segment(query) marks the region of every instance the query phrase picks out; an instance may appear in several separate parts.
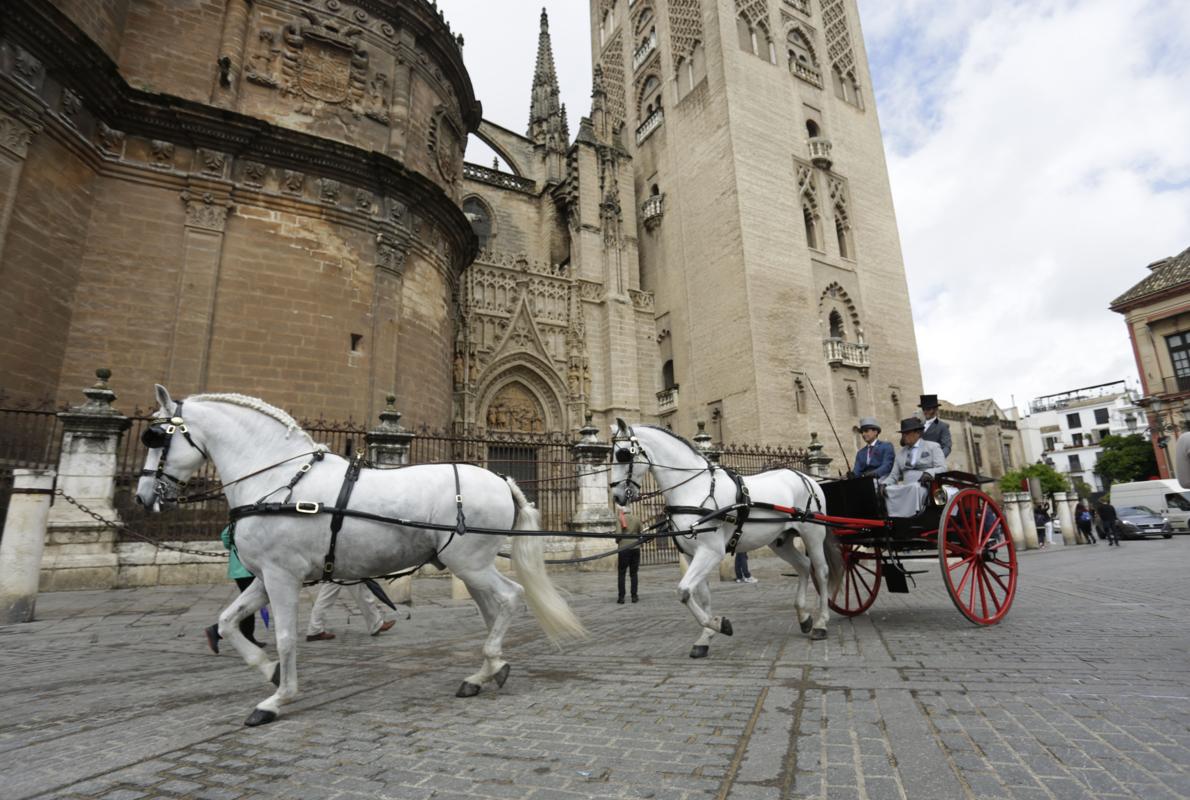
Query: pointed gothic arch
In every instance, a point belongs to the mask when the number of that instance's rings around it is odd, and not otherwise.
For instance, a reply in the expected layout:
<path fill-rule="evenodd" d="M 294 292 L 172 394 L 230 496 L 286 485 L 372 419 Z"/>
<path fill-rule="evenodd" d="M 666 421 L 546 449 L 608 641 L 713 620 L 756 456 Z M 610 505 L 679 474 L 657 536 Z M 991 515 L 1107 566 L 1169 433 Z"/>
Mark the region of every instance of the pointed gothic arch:
<path fill-rule="evenodd" d="M 837 282 L 831 282 L 822 292 L 819 299 L 819 319 L 825 331 L 830 333 L 831 338 L 841 338 L 863 344 L 863 330 L 858 309 L 844 288 Z M 843 331 L 846 335 L 839 337 L 834 336 L 832 318 L 837 313 L 839 320 L 843 325 Z"/>
<path fill-rule="evenodd" d="M 565 411 L 566 388 L 554 367 L 535 354 L 527 352 L 517 352 L 495 360 L 484 369 L 476 389 L 478 415 L 476 419 L 485 430 L 513 430 L 527 432 L 550 432 L 568 430 L 572 427 Z M 528 418 L 525 411 L 531 407 L 539 412 L 539 420 L 526 431 L 524 427 Z M 510 412 L 514 423 L 522 428 L 509 428 L 507 418 Z"/>

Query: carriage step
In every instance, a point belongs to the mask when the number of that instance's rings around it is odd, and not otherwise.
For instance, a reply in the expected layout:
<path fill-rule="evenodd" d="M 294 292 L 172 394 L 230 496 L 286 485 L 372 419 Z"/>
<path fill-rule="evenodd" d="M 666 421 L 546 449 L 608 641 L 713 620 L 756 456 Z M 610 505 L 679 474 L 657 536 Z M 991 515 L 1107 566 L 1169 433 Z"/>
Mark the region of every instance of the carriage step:
<path fill-rule="evenodd" d="M 885 561 L 882 566 L 883 577 L 889 592 L 896 593 L 908 593 L 909 589 L 908 584 L 909 576 L 915 573 L 910 573 L 901 566 L 892 562 Z"/>

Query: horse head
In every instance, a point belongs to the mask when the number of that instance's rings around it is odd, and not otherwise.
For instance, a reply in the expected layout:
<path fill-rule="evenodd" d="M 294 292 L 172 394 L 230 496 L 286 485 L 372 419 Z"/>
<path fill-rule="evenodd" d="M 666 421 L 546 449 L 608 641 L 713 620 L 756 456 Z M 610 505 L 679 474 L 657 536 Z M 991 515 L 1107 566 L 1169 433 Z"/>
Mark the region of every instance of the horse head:
<path fill-rule="evenodd" d="M 188 426 L 183 416 L 183 401 L 173 401 L 166 388 L 159 384 L 155 386 L 158 409 L 140 438 L 147 450 L 146 459 L 138 482 L 136 496 L 137 502 L 154 513 L 160 511 L 163 504 L 176 503 L 180 489 L 196 472 L 207 458 L 207 453 L 200 442 L 202 436 Z"/>
<path fill-rule="evenodd" d="M 616 425 L 612 427 L 612 463 L 610 473 L 610 484 L 614 501 L 618 506 L 626 506 L 641 495 L 641 481 L 649 465 L 647 457 L 630 427 L 622 419 L 617 417 Z"/>

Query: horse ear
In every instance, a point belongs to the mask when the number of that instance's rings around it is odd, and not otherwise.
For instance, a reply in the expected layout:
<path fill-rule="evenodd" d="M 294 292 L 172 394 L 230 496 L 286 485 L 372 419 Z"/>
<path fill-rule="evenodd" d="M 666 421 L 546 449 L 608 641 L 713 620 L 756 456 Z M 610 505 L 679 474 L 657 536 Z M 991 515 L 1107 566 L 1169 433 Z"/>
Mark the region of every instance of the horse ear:
<path fill-rule="evenodd" d="M 1190 489 L 1190 435 L 1184 434 L 1177 439 L 1175 447 L 1175 470 L 1177 478 L 1183 489 Z"/>
<path fill-rule="evenodd" d="M 617 431 L 621 433 L 627 433 L 628 428 L 625 422 L 622 418 L 617 417 L 615 419 L 617 427 Z"/>
<path fill-rule="evenodd" d="M 171 398 L 167 389 L 160 384 L 156 384 L 155 387 L 157 401 L 162 409 L 168 414 L 173 412 L 174 407 L 174 403 Z"/>

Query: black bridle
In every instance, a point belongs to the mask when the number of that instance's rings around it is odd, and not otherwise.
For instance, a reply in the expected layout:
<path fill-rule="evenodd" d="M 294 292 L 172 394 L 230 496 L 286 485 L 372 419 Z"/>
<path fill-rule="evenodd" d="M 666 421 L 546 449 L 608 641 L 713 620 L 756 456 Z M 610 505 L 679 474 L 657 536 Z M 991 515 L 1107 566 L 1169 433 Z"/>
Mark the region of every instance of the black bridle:
<path fill-rule="evenodd" d="M 144 476 L 153 476 L 155 499 L 170 502 L 177 499 L 176 489 L 184 486 L 186 482 L 166 472 L 166 464 L 175 433 L 181 433 L 189 444 L 203 456 L 204 460 L 209 460 L 209 454 L 195 442 L 181 414 L 183 401 L 178 400 L 175 405 L 173 415 L 167 418 L 158 418 L 150 420 L 151 424 L 142 433 L 141 442 L 148 449 L 161 449 L 156 470 L 143 469 L 140 474 Z"/>
<path fill-rule="evenodd" d="M 636 493 L 638 498 L 643 495 L 643 488 L 640 483 L 633 478 L 633 474 L 637 455 L 643 454 L 646 460 L 652 465 L 648 453 L 641 448 L 639 442 L 629 427 L 626 437 L 613 437 L 612 442 L 613 447 L 612 457 L 615 462 L 628 465 L 627 476 L 623 480 L 609 482 L 610 487 L 614 489 L 617 485 L 624 484 L 636 487 Z M 627 447 L 616 447 L 617 443 L 628 442 Z M 625 500 L 629 502 L 633 499 L 626 495 Z"/>

